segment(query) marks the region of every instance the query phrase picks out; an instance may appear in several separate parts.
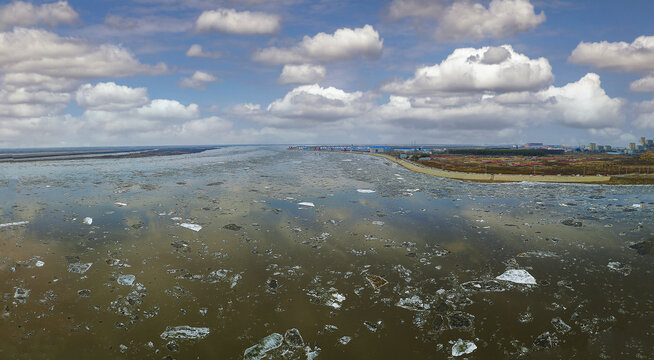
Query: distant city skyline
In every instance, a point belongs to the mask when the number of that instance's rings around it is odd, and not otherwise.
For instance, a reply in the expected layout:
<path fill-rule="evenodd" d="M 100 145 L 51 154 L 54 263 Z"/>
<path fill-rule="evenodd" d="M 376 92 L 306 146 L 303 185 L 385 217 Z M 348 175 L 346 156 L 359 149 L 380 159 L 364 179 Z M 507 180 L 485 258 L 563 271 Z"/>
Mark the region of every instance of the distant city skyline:
<path fill-rule="evenodd" d="M 209 144 L 305 144 L 310 143 L 405 144 L 411 142 L 437 144 L 521 144 L 533 142 L 574 146 L 593 143 L 621 148 L 654 137 L 654 29 L 651 24 L 654 3 L 645 1 L 431 0 L 346 1 L 342 0 L 190 0 L 70 1 L 13 1 L 0 5 L 0 148 L 38 147 Z"/>

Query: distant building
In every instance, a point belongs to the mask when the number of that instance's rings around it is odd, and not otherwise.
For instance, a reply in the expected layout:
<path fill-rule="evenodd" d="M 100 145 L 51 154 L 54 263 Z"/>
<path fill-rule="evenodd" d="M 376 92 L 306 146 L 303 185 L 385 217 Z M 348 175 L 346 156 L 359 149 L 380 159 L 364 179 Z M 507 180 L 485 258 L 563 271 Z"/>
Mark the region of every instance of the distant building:
<path fill-rule="evenodd" d="M 636 144 L 632 142 L 633 143 L 629 143 L 629 150 L 631 151 L 635 151 L 636 149 Z"/>
<path fill-rule="evenodd" d="M 599 150 L 597 148 L 597 144 L 592 142 L 589 145 L 590 152 L 591 151 L 595 151 Z"/>
<path fill-rule="evenodd" d="M 641 137 L 640 140 L 641 145 L 644 146 L 646 145 L 646 139 L 645 137 Z"/>
<path fill-rule="evenodd" d="M 612 150 L 612 146 L 610 145 L 604 145 L 604 151 L 609 152 Z"/>
<path fill-rule="evenodd" d="M 654 146 L 654 140 L 650 139 L 649 138 L 646 142 L 647 147 L 650 147 Z"/>
<path fill-rule="evenodd" d="M 523 146 L 526 148 L 540 148 L 544 146 L 544 144 L 542 143 L 527 143 Z"/>

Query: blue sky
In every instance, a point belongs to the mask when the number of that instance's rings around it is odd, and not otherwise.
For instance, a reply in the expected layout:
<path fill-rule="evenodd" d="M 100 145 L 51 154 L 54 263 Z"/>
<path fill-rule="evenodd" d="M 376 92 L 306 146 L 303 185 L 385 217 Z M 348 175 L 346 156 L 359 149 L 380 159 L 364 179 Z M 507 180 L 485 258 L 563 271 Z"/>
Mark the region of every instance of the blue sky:
<path fill-rule="evenodd" d="M 392 143 L 501 144 L 531 142 L 573 145 L 592 142 L 622 146 L 643 136 L 654 137 L 654 30 L 651 19 L 654 3 L 648 1 L 424 0 L 355 1 L 252 0 L 248 1 L 189 0 L 71 1 L 8 2 L 0 6 L 0 147 L 188 144 L 299 143 Z"/>

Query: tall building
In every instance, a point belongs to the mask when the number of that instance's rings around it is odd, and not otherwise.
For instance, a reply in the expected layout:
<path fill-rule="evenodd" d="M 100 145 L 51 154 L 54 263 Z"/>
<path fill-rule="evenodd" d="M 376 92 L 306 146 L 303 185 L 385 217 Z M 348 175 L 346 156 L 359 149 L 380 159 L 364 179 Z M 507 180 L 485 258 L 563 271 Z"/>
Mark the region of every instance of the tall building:
<path fill-rule="evenodd" d="M 641 145 L 645 146 L 646 142 L 646 138 L 645 137 L 641 137 L 640 140 Z"/>
<path fill-rule="evenodd" d="M 596 143 L 591 142 L 589 145 L 590 152 L 591 151 L 597 151 L 597 147 Z"/>
<path fill-rule="evenodd" d="M 654 140 L 650 139 L 649 138 L 646 142 L 646 144 L 649 148 L 650 147 L 654 146 Z"/>
<path fill-rule="evenodd" d="M 631 151 L 635 151 L 636 149 L 636 144 L 632 142 L 633 143 L 629 143 L 629 150 Z"/>

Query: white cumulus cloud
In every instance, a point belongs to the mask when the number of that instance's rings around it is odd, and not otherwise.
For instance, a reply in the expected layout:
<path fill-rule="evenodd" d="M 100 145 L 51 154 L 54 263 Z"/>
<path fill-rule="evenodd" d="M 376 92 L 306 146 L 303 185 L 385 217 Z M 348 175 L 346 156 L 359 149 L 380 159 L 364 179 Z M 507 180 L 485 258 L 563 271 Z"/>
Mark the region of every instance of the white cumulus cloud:
<path fill-rule="evenodd" d="M 451 2 L 427 0 L 394 0 L 389 7 L 389 14 L 391 18 L 397 19 L 407 17 L 411 17 L 436 20 L 435 37 L 440 40 L 451 41 L 466 39 L 478 40 L 486 38 L 502 38 L 512 36 L 535 28 L 546 20 L 545 12 L 536 13 L 534 7 L 529 0 L 491 0 L 487 8 L 483 3 L 470 0 L 459 0 Z"/>
<path fill-rule="evenodd" d="M 19 26 L 23 27 L 27 26 L 40 25 L 54 26 L 60 24 L 70 24 L 74 22 L 78 19 L 78 13 L 65 1 L 61 1 L 39 5 L 33 5 L 32 3 L 20 1 L 15 1 L 0 7 L 0 30 L 10 29 L 15 26 Z"/>
<path fill-rule="evenodd" d="M 90 84 L 83 85 L 77 90 L 75 98 L 79 107 L 89 110 L 104 110 L 108 111 L 115 110 L 126 110 L 138 107 L 144 105 L 149 102 L 148 96 L 146 88 L 132 88 L 125 86 L 118 85 L 113 82 L 108 82 L 104 83 L 99 83 L 94 86 Z"/>
<path fill-rule="evenodd" d="M 273 34 L 279 31 L 281 27 L 280 17 L 277 15 L 260 12 L 243 11 L 239 12 L 234 9 L 218 9 L 203 12 L 196 21 L 196 30 L 204 32 L 215 32 L 244 35 L 256 35 Z"/>
<path fill-rule="evenodd" d="M 530 90 L 542 88 L 550 84 L 553 80 L 550 63 L 545 58 L 531 59 L 524 55 L 516 52 L 509 44 L 498 47 L 466 48 L 457 49 L 443 61 L 439 64 L 423 67 L 416 70 L 414 77 L 406 81 L 392 82 L 383 86 L 382 90 L 389 93 L 411 95 L 446 92 L 492 91 L 501 92 Z"/>
<path fill-rule="evenodd" d="M 183 78 L 180 82 L 181 87 L 187 87 L 202 90 L 206 88 L 206 84 L 220 80 L 218 78 L 208 73 L 200 71 L 195 71 L 192 76 L 188 78 Z"/>
<path fill-rule="evenodd" d="M 270 47 L 260 50 L 254 56 L 254 60 L 270 64 L 292 64 L 325 62 L 355 59 L 353 58 L 376 59 L 381 55 L 384 40 L 379 38 L 379 34 L 370 24 L 356 29 L 343 28 L 336 30 L 333 34 L 319 33 L 312 37 L 305 36 L 301 42 L 289 48 Z"/>
<path fill-rule="evenodd" d="M 317 83 L 323 80 L 326 75 L 326 69 L 324 66 L 307 64 L 302 64 L 300 65 L 285 65 L 279 78 L 279 82 L 285 84 L 298 83 L 302 83 L 306 84 L 311 83 Z"/>
<path fill-rule="evenodd" d="M 221 57 L 221 53 L 217 51 L 211 52 L 205 52 L 203 48 L 200 44 L 194 44 L 189 47 L 189 48 L 186 53 L 186 56 L 191 57 L 200 57 L 213 58 L 217 58 Z"/>
<path fill-rule="evenodd" d="M 602 69 L 615 71 L 636 72 L 654 72 L 654 36 L 640 36 L 631 43 L 621 42 L 606 42 L 608 41 L 586 43 L 582 42 L 574 49 L 568 60 L 574 64 L 588 65 Z"/>
<path fill-rule="evenodd" d="M 648 76 L 646 77 L 635 81 L 630 84 L 630 90 L 636 92 L 654 92 L 654 76 Z"/>

